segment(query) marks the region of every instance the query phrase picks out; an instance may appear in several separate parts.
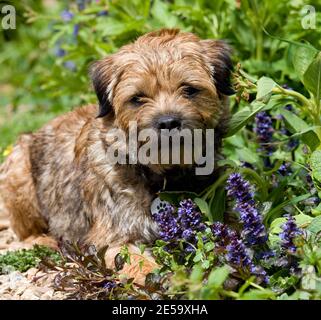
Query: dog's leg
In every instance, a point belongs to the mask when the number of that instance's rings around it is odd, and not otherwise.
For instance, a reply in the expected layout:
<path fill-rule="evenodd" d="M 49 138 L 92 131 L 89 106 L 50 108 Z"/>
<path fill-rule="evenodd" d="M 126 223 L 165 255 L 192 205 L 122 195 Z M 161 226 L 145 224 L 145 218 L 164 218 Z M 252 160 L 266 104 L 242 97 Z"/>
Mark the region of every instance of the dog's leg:
<path fill-rule="evenodd" d="M 146 276 L 154 270 L 158 268 L 159 266 L 154 259 L 151 254 L 147 249 L 143 254 L 140 250 L 136 245 L 131 244 L 127 244 L 128 252 L 130 260 L 130 263 L 125 262 L 124 266 L 119 272 L 120 276 L 128 279 L 133 278 L 135 283 L 142 285 L 144 285 Z M 112 269 L 115 265 L 115 259 L 116 255 L 120 252 L 122 246 L 116 246 L 107 250 L 105 257 L 106 265 Z"/>
<path fill-rule="evenodd" d="M 32 246 L 35 245 L 39 245 L 46 246 L 54 250 L 58 250 L 59 247 L 57 241 L 53 238 L 49 236 L 44 234 L 44 235 L 35 236 L 31 236 L 24 240 L 24 243 L 29 244 Z"/>
<path fill-rule="evenodd" d="M 29 154 L 29 146 L 32 141 L 32 135 L 23 135 L 0 169 L 0 192 L 3 199 L 3 203 L 9 214 L 11 226 L 21 241 L 31 236 L 36 236 L 45 233 L 47 229 L 47 225 L 45 221 L 41 216 L 38 204 L 34 183 L 32 178 Z"/>

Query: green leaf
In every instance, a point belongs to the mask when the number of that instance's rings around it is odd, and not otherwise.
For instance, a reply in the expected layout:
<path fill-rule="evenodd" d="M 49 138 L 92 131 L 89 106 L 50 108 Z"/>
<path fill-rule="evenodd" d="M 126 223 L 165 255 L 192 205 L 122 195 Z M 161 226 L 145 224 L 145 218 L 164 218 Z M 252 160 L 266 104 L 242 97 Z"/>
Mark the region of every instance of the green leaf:
<path fill-rule="evenodd" d="M 321 183 L 321 150 L 316 150 L 311 154 L 310 161 L 310 166 L 312 170 L 312 174 L 313 178 L 314 179 L 318 182 Z"/>
<path fill-rule="evenodd" d="M 209 276 L 207 286 L 214 288 L 219 288 L 224 282 L 227 278 L 229 274 L 230 270 L 228 266 L 222 266 L 212 271 Z"/>
<path fill-rule="evenodd" d="M 279 241 L 280 241 L 279 237 L 279 233 L 282 232 L 281 226 L 286 222 L 286 218 L 285 217 L 281 217 L 274 220 L 273 220 L 270 226 L 269 239 L 272 245 L 273 245 Z M 294 216 L 294 218 L 299 228 L 304 228 L 306 227 L 315 219 L 310 216 L 304 214 L 301 214 Z"/>
<path fill-rule="evenodd" d="M 311 194 L 309 193 L 305 194 L 300 196 L 294 197 L 291 199 L 285 201 L 275 207 L 270 210 L 264 219 L 264 222 L 267 223 L 274 220 L 275 219 L 280 215 L 284 207 L 288 205 L 292 205 L 304 200 L 305 200 L 311 197 Z"/>
<path fill-rule="evenodd" d="M 233 135 L 246 125 L 255 115 L 265 107 L 265 103 L 256 101 L 251 104 L 251 107 L 246 107 L 241 110 L 232 116 L 231 121 L 230 119 L 228 134 L 227 132 L 226 137 L 229 137 Z"/>
<path fill-rule="evenodd" d="M 309 66 L 305 73 L 304 72 L 303 80 L 305 87 L 311 92 L 312 92 L 318 104 L 320 103 L 321 89 L 321 51 L 317 56 L 312 62 Z"/>
<path fill-rule="evenodd" d="M 317 216 L 319 217 L 314 218 L 311 222 L 308 228 L 306 229 L 313 233 L 317 233 L 321 231 L 321 216 Z"/>
<path fill-rule="evenodd" d="M 252 151 L 247 148 L 240 148 L 236 150 L 236 152 L 238 156 L 240 161 L 244 161 L 249 163 L 251 164 L 258 163 L 259 159 L 259 157 L 257 153 L 253 153 Z"/>
<path fill-rule="evenodd" d="M 210 215 L 210 210 L 208 205 L 206 201 L 201 198 L 195 198 L 194 201 L 200 210 L 202 214 L 206 215 L 209 219 L 211 218 Z"/>
<path fill-rule="evenodd" d="M 256 98 L 258 101 L 262 101 L 266 103 L 267 103 L 269 99 L 267 100 L 266 101 L 267 96 L 271 94 L 272 90 L 276 85 L 276 83 L 270 78 L 266 77 L 262 77 L 258 80 L 257 85 L 257 93 Z"/>
<path fill-rule="evenodd" d="M 303 290 L 315 290 L 316 286 L 316 276 L 315 267 L 312 265 L 304 265 L 302 268 L 302 275 L 301 282 L 301 286 Z"/>
<path fill-rule="evenodd" d="M 202 281 L 204 272 L 202 266 L 199 264 L 195 264 L 191 273 L 190 278 L 191 282 L 196 283 L 198 283 Z"/>
<path fill-rule="evenodd" d="M 169 27 L 167 28 L 179 27 L 181 24 L 178 18 L 170 12 L 168 3 L 163 2 L 165 1 L 155 0 L 151 10 L 152 15 L 156 18 L 155 19 L 161 23 L 162 27 Z"/>
<path fill-rule="evenodd" d="M 319 203 L 317 207 L 311 209 L 311 212 L 313 216 L 321 216 L 321 203 Z"/>
<path fill-rule="evenodd" d="M 203 256 L 202 252 L 197 252 L 197 253 L 194 258 L 193 261 L 194 262 L 198 262 L 202 260 Z"/>
<path fill-rule="evenodd" d="M 207 242 L 204 246 L 205 251 L 208 252 L 213 250 L 214 248 L 214 243 L 212 242 Z"/>
<path fill-rule="evenodd" d="M 290 47 L 290 50 L 292 50 L 292 62 L 294 69 L 301 80 L 303 81 L 304 75 L 309 66 L 312 62 L 316 55 L 317 55 L 318 51 L 317 49 L 311 46 L 308 46 L 294 45 Z"/>
<path fill-rule="evenodd" d="M 280 109 L 280 113 L 284 118 L 287 126 L 290 130 L 291 132 L 296 133 L 300 136 L 302 137 L 302 141 L 309 146 L 312 151 L 313 151 L 319 146 L 320 142 L 320 141 L 316 132 L 314 131 L 319 127 L 312 127 L 303 120 L 293 113 L 285 109 Z"/>
<path fill-rule="evenodd" d="M 210 220 L 211 222 L 216 221 L 223 221 L 223 218 L 226 206 L 226 191 L 224 186 L 222 186 L 217 188 L 214 195 L 211 199 L 209 203 L 210 213 Z"/>
<path fill-rule="evenodd" d="M 164 191 L 159 193 L 159 197 L 161 200 L 170 202 L 171 204 L 178 205 L 180 201 L 187 198 L 194 199 L 199 196 L 197 194 L 193 192 L 181 191 Z M 182 188 L 184 187 L 183 185 Z"/>
<path fill-rule="evenodd" d="M 272 291 L 268 289 L 261 290 L 257 289 L 253 289 L 249 291 L 245 293 L 244 293 L 240 299 L 243 300 L 262 300 L 271 299 L 275 299 L 275 293 Z"/>

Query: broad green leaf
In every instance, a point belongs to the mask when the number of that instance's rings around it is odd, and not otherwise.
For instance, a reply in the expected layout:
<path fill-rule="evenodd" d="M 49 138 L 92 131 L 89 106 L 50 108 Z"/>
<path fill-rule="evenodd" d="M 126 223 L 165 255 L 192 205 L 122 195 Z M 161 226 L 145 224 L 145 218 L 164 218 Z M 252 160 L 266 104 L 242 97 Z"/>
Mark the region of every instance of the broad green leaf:
<path fill-rule="evenodd" d="M 208 205 L 206 201 L 201 198 L 195 198 L 194 201 L 200 210 L 202 214 L 206 215 L 210 220 L 210 210 Z"/>
<path fill-rule="evenodd" d="M 255 115 L 265 107 L 265 103 L 256 101 L 250 106 L 252 107 L 246 107 L 241 110 L 232 116 L 232 117 L 229 124 L 229 130 L 227 134 L 226 133 L 226 137 L 229 137 L 233 135 L 246 125 Z"/>
<path fill-rule="evenodd" d="M 305 73 L 304 72 L 303 80 L 305 87 L 311 92 L 312 92 L 315 98 L 318 103 L 320 102 L 321 92 L 321 52 L 319 52 L 319 53 L 309 66 Z"/>
<path fill-rule="evenodd" d="M 317 182 L 321 183 L 321 150 L 316 150 L 311 154 L 310 161 L 310 166 L 312 170 L 312 173 L 313 177 Z"/>
<path fill-rule="evenodd" d="M 302 275 L 303 275 L 301 279 L 301 286 L 303 290 L 315 290 L 316 288 L 316 276 L 315 267 L 312 265 L 304 265 L 302 268 Z"/>
<path fill-rule="evenodd" d="M 275 293 L 272 291 L 268 289 L 262 290 L 257 289 L 253 289 L 244 293 L 240 299 L 241 300 L 260 300 L 275 299 Z"/>
<path fill-rule="evenodd" d="M 169 8 L 169 4 L 159 0 L 155 0 L 153 5 L 151 9 L 151 12 L 155 18 L 157 20 L 161 23 L 163 27 L 173 28 L 174 27 L 179 27 L 180 23 L 178 18 L 170 12 Z"/>
<path fill-rule="evenodd" d="M 257 92 L 256 99 L 259 100 L 263 101 L 267 103 L 268 101 L 265 100 L 266 97 L 270 94 L 271 94 L 272 90 L 276 85 L 276 83 L 270 78 L 266 77 L 262 77 L 258 80 L 257 85 Z"/>
<path fill-rule="evenodd" d="M 240 161 L 249 162 L 247 163 L 253 164 L 258 162 L 259 161 L 259 157 L 257 153 L 255 153 L 251 152 L 248 148 L 244 148 L 242 149 L 236 149 L 236 152 L 238 156 Z"/>
<path fill-rule="evenodd" d="M 311 46 L 292 45 L 294 46 L 291 46 L 290 50 L 293 50 L 292 57 L 292 62 L 294 69 L 301 80 L 303 80 L 304 76 L 305 73 L 309 66 L 312 62 L 318 52 L 318 50 Z"/>
<path fill-rule="evenodd" d="M 208 282 L 207 284 L 209 287 L 218 288 L 222 285 L 227 278 L 229 274 L 230 270 L 228 266 L 223 266 L 216 269 L 211 272 L 208 278 Z"/>
<path fill-rule="evenodd" d="M 203 277 L 204 273 L 202 266 L 200 264 L 195 264 L 191 273 L 190 278 L 191 282 L 196 283 L 197 283 L 201 282 Z"/>
<path fill-rule="evenodd" d="M 299 134 L 302 138 L 302 141 L 309 146 L 312 151 L 313 151 L 320 145 L 320 141 L 316 132 L 314 131 L 319 127 L 312 127 L 303 120 L 293 113 L 285 109 L 280 109 L 280 113 L 284 118 L 288 128 L 289 128 L 291 132 Z"/>
<path fill-rule="evenodd" d="M 211 222 L 216 221 L 223 221 L 223 218 L 226 205 L 226 191 L 223 185 L 222 187 L 218 187 L 216 191 L 215 190 L 215 195 L 211 199 L 209 203 L 210 213 L 210 220 Z"/>
<path fill-rule="evenodd" d="M 321 216 L 321 203 L 319 203 L 317 207 L 311 209 L 311 211 L 312 215 L 318 217 L 316 216 Z"/>
<path fill-rule="evenodd" d="M 294 132 L 300 132 L 309 128 L 310 127 L 307 123 L 292 112 L 285 109 L 281 109 L 280 112 L 280 113 L 285 119 L 287 124 L 291 129 Z"/>
<path fill-rule="evenodd" d="M 311 222 L 308 228 L 306 229 L 310 231 L 310 232 L 317 233 L 321 231 L 321 216 L 317 216 L 319 217 L 314 218 Z"/>
<path fill-rule="evenodd" d="M 208 252 L 213 250 L 214 248 L 214 243 L 212 242 L 207 242 L 204 246 L 205 251 Z"/>

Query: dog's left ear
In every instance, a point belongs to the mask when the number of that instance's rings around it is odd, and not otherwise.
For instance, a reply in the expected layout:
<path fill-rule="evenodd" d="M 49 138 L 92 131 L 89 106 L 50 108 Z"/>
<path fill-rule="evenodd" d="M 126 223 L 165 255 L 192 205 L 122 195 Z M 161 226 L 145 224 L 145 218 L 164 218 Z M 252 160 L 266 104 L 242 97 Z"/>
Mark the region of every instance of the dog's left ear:
<path fill-rule="evenodd" d="M 216 87 L 219 92 L 224 95 L 233 95 L 235 92 L 232 86 L 231 81 L 231 74 L 233 70 L 233 65 L 231 59 L 231 49 L 224 41 L 220 40 L 201 40 L 200 42 L 203 48 L 203 53 L 206 58 L 210 64 L 212 69 L 212 76 Z"/>
<path fill-rule="evenodd" d="M 97 96 L 99 103 L 99 110 L 97 118 L 104 117 L 112 111 L 112 103 L 111 98 L 112 92 L 112 82 L 114 74 L 113 75 L 112 57 L 108 57 L 104 59 L 93 63 L 90 67 L 90 75 L 92 80 L 93 86 Z"/>

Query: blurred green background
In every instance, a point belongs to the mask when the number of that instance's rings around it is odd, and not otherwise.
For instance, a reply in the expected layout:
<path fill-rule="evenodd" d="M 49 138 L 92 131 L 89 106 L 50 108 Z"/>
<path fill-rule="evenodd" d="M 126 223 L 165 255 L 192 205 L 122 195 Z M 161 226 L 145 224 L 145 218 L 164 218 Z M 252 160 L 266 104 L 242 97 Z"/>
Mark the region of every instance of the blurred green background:
<path fill-rule="evenodd" d="M 308 2 L 316 8 L 316 30 L 302 29 L 301 22 L 306 1 L 300 0 L 281 1 L 277 0 L 264 1 L 260 0 L 134 0 L 90 0 L 64 1 L 44 0 L 32 1 L 0 1 L 0 8 L 7 4 L 14 5 L 17 15 L 16 30 L 0 30 L 0 153 L 2 154 L 6 147 L 14 142 L 18 134 L 36 129 L 49 119 L 60 113 L 95 100 L 88 75 L 88 67 L 91 62 L 117 50 L 120 46 L 148 31 L 164 27 L 177 27 L 183 30 L 194 32 L 203 38 L 216 38 L 225 39 L 234 49 L 234 61 L 241 64 L 243 69 L 255 76 L 267 75 L 300 91 L 300 85 L 291 67 L 287 62 L 288 44 L 278 39 L 308 41 L 319 49 L 321 38 L 321 6 L 317 0 Z M 271 34 L 276 37 L 270 36 L 264 32 L 263 27 Z"/>

